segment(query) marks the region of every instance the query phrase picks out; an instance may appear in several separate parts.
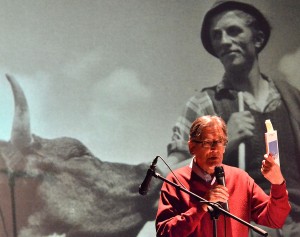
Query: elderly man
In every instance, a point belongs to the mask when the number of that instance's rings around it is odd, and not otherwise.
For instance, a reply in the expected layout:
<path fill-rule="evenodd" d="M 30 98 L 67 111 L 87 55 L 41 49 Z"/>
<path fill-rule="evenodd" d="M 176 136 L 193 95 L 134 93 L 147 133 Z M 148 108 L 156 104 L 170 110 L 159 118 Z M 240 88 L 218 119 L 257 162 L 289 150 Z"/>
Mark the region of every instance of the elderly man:
<path fill-rule="evenodd" d="M 186 162 L 190 155 L 187 143 L 191 124 L 196 118 L 208 114 L 217 114 L 224 119 L 228 127 L 228 143 L 224 159 L 224 163 L 238 167 L 238 148 L 240 144 L 245 144 L 245 155 L 244 159 L 245 169 L 255 181 L 259 185 L 268 193 L 270 188 L 267 182 L 259 171 L 261 160 L 261 155 L 265 153 L 265 145 L 264 136 L 266 119 L 270 119 L 278 132 L 281 168 L 286 180 L 292 207 L 292 211 L 283 229 L 285 237 L 300 236 L 300 187 L 299 183 L 300 177 L 300 160 L 298 156 L 300 149 L 300 92 L 285 81 L 269 78 L 261 72 L 259 62 L 259 54 L 266 45 L 270 36 L 271 28 L 265 16 L 255 7 L 245 3 L 234 1 L 217 1 L 206 14 L 203 21 L 201 32 L 201 39 L 204 47 L 210 54 L 219 59 L 223 66 L 225 71 L 223 78 L 219 84 L 208 88 L 204 88 L 201 92 L 191 97 L 173 129 L 172 141 L 168 145 L 169 161 L 173 163 Z M 271 236 L 282 236 L 279 230 Z M 243 101 L 238 99 L 243 97 Z"/>
<path fill-rule="evenodd" d="M 219 117 L 215 116 L 206 115 L 195 120 L 190 129 L 189 150 L 193 157 L 191 164 L 178 169 L 168 175 L 167 179 L 178 184 L 211 202 L 228 202 L 231 213 L 249 222 L 250 218 L 260 224 L 275 228 L 280 228 L 284 223 L 290 209 L 285 181 L 279 166 L 271 155 L 266 155 L 261 165 L 261 173 L 271 184 L 271 193 L 269 197 L 254 181 L 246 172 L 238 168 L 226 165 L 222 165 L 223 155 L 227 141 L 227 130 L 225 122 Z M 211 217 L 208 211 L 208 206 L 185 193 L 180 191 L 165 181 L 162 187 L 156 220 L 157 236 L 174 237 L 213 236 L 213 227 Z M 248 235 L 248 227 L 230 218 L 221 215 L 218 219 L 217 226 L 217 234 L 221 237 L 244 237 Z M 225 176 L 226 187 L 216 182 L 215 171 L 215 166 L 223 166 L 226 175 Z"/>

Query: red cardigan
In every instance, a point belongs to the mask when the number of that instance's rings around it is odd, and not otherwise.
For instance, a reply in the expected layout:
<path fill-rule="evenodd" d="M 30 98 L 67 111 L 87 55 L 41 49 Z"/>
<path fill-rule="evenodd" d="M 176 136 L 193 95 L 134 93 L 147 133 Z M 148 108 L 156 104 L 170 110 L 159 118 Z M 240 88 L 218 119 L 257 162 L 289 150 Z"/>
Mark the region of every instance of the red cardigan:
<path fill-rule="evenodd" d="M 245 171 L 231 166 L 223 165 L 224 169 L 226 186 L 229 191 L 229 205 L 230 213 L 248 222 L 252 220 L 259 224 L 275 228 L 281 228 L 291 209 L 288 200 L 288 194 L 286 190 L 286 184 L 276 185 L 271 185 L 271 190 L 270 197 L 263 191 Z M 208 212 L 203 211 L 195 198 L 191 197 L 187 194 L 178 190 L 164 181 L 161 191 L 156 221 L 157 236 L 174 237 L 213 237 L 213 223 Z M 211 188 L 210 183 L 207 183 L 192 171 L 191 167 L 185 166 L 175 171 L 176 176 L 187 189 L 196 194 L 203 197 L 207 190 Z M 217 222 L 218 237 L 248 237 L 248 227 L 231 218 L 220 215 Z M 173 174 L 168 174 L 167 179 L 178 184 L 180 183 L 175 179 Z"/>

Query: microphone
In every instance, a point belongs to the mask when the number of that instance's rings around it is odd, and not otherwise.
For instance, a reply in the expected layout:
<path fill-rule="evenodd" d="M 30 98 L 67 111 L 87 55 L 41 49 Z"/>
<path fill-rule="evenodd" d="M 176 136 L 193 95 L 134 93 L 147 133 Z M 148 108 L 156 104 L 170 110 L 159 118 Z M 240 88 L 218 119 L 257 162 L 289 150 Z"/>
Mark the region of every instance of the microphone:
<path fill-rule="evenodd" d="M 142 195 L 146 195 L 149 190 L 150 184 L 153 174 L 155 171 L 155 169 L 158 159 L 159 156 L 157 156 L 153 161 L 148 170 L 144 180 L 140 186 L 139 187 L 139 193 Z"/>
<path fill-rule="evenodd" d="M 225 176 L 224 171 L 222 166 L 216 166 L 215 169 L 215 175 L 217 183 L 226 187 L 225 180 Z M 229 211 L 229 209 L 228 202 L 224 202 L 226 203 L 221 203 L 222 208 L 227 211 Z"/>

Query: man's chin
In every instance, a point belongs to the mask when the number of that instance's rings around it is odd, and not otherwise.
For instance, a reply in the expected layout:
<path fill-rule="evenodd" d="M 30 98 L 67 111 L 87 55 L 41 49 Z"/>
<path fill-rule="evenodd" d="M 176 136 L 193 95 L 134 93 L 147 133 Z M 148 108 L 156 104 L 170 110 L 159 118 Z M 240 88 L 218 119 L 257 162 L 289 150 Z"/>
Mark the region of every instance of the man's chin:
<path fill-rule="evenodd" d="M 223 164 L 219 161 L 213 161 L 209 162 L 209 170 L 213 172 L 214 172 L 215 167 L 217 166 L 221 166 Z"/>
<path fill-rule="evenodd" d="M 243 57 L 239 54 L 231 54 L 233 55 L 228 55 L 221 58 L 221 61 L 226 71 L 227 68 L 229 70 L 233 68 L 237 68 L 244 67 L 245 63 L 246 63 Z"/>
<path fill-rule="evenodd" d="M 245 68 L 247 68 L 246 63 L 243 61 L 237 60 L 235 60 L 231 62 L 225 64 L 225 62 L 223 65 L 226 72 L 235 72 L 244 71 Z"/>

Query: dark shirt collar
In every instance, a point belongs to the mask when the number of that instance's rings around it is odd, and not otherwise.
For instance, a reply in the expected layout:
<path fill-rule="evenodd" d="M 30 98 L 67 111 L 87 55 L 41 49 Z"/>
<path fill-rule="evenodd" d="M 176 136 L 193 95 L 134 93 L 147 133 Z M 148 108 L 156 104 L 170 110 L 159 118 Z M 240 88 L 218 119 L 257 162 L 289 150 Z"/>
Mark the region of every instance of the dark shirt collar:
<path fill-rule="evenodd" d="M 196 174 L 207 183 L 211 183 L 209 184 L 213 185 L 215 181 L 215 177 L 213 176 L 212 176 L 205 171 L 200 167 L 197 164 L 194 160 L 194 156 L 190 164 L 191 169 L 192 167 L 192 171 Z"/>

